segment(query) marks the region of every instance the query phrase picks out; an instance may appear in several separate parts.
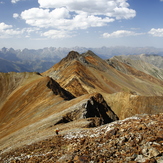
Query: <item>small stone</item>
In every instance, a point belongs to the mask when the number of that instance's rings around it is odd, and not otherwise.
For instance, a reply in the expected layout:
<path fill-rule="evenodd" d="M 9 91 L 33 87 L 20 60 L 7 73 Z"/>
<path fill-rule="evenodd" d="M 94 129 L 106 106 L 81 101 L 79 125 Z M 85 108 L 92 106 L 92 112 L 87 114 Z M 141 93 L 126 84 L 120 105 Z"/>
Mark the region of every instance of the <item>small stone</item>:
<path fill-rule="evenodd" d="M 142 154 L 145 156 L 148 156 L 148 148 L 145 146 L 142 150 Z"/>
<path fill-rule="evenodd" d="M 131 160 L 134 160 L 138 155 L 139 154 L 134 154 L 131 156 Z"/>
<path fill-rule="evenodd" d="M 163 163 L 163 156 L 161 157 L 157 160 L 157 163 Z"/>
<path fill-rule="evenodd" d="M 138 155 L 135 160 L 135 161 L 140 162 L 146 162 L 144 161 L 148 160 L 148 158 L 143 156 L 144 155 Z"/>
<path fill-rule="evenodd" d="M 132 158 L 130 157 L 126 157 L 126 160 L 127 162 L 132 160 Z"/>
<path fill-rule="evenodd" d="M 155 142 L 153 142 L 153 145 L 160 146 L 161 146 L 159 143 Z"/>
<path fill-rule="evenodd" d="M 150 158 L 158 156 L 160 153 L 157 149 L 153 148 L 150 148 L 149 151 L 149 156 Z"/>
<path fill-rule="evenodd" d="M 122 137 L 120 141 L 119 140 L 119 145 L 124 145 L 126 141 L 127 143 L 128 139 L 126 137 Z"/>
<path fill-rule="evenodd" d="M 155 159 L 153 157 L 152 159 L 148 159 L 144 162 L 142 163 L 157 163 Z"/>

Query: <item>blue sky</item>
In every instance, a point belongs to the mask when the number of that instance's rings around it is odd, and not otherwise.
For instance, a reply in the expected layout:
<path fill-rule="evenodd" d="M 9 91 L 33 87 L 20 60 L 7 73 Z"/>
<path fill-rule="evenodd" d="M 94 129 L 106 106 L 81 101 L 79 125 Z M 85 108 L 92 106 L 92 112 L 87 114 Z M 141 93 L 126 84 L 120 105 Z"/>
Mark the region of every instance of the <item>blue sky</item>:
<path fill-rule="evenodd" d="M 65 1 L 57 0 L 0 0 L 0 48 L 5 47 L 9 48 L 12 47 L 16 49 L 21 49 L 26 48 L 35 49 L 47 47 L 72 47 L 77 46 L 81 47 L 122 46 L 142 47 L 149 46 L 163 48 L 163 0 L 88 0 L 63 0 Z"/>

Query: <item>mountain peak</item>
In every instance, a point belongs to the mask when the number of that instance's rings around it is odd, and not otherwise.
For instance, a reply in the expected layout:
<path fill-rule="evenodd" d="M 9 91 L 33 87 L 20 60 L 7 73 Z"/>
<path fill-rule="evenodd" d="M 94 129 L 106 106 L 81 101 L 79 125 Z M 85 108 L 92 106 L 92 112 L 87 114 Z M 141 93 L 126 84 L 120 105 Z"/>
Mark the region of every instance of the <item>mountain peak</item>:
<path fill-rule="evenodd" d="M 90 50 L 87 51 L 87 52 L 83 54 L 83 56 L 87 56 L 98 57 L 97 55 Z"/>
<path fill-rule="evenodd" d="M 80 54 L 78 52 L 74 51 L 70 51 L 65 59 L 67 60 L 71 60 L 76 59 L 78 58 Z"/>
<path fill-rule="evenodd" d="M 70 51 L 66 57 L 62 59 L 59 63 L 63 64 L 64 63 L 71 61 L 75 59 L 79 59 L 77 58 L 81 55 L 77 52 L 75 51 Z"/>

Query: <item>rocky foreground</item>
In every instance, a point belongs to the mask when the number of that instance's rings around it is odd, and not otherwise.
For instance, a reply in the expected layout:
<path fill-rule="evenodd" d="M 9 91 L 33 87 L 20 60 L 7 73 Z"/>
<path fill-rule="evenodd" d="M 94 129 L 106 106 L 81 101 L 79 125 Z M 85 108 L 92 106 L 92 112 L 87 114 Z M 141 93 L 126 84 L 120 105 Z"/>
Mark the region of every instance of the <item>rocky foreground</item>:
<path fill-rule="evenodd" d="M 89 128 L 67 130 L 65 131 L 63 130 L 59 132 L 59 135 L 55 135 L 49 138 L 42 141 L 27 145 L 4 154 L 1 150 L 0 162 L 4 163 L 13 162 L 23 162 L 32 163 L 41 162 L 52 163 L 54 162 L 63 163 L 67 162 L 72 163 L 88 163 L 86 162 L 93 163 L 106 163 L 110 163 L 114 162 L 121 163 L 135 163 L 139 162 L 152 163 L 163 163 L 163 114 L 149 115 L 139 115 L 123 120 L 113 122 L 99 127 L 88 129 Z"/>

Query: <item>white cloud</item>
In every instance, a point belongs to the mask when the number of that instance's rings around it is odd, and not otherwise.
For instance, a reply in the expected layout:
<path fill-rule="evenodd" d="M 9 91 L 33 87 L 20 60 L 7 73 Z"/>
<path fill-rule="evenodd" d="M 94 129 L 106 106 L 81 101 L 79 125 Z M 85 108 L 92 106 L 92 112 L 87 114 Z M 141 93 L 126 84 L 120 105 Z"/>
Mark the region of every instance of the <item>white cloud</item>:
<path fill-rule="evenodd" d="M 71 0 L 67 1 L 53 0 L 38 0 L 38 2 L 42 8 L 55 8 L 66 7 L 69 11 L 73 11 L 77 13 L 84 12 L 94 15 L 103 15 L 116 18 L 119 19 L 127 19 L 132 18 L 136 16 L 136 14 L 135 10 L 127 8 L 129 7 L 129 3 L 128 5 L 127 0 L 90 0 L 75 0 L 77 1 Z"/>
<path fill-rule="evenodd" d="M 16 3 L 21 0 L 11 0 L 11 3 Z"/>
<path fill-rule="evenodd" d="M 104 33 L 103 36 L 105 38 L 113 37 L 117 38 L 121 37 L 134 36 L 141 35 L 144 33 L 137 33 L 132 31 L 124 30 L 119 30 L 117 31 L 116 31 L 112 33 Z"/>
<path fill-rule="evenodd" d="M 128 5 L 127 0 L 90 0 L 75 0 L 77 1 L 71 0 L 66 1 L 54 0 L 38 0 L 38 2 L 42 8 L 56 8 L 65 7 L 65 5 L 67 9 L 71 11 L 75 11 L 77 13 L 84 12 L 95 15 L 103 15 L 111 17 L 114 17 L 118 19 L 127 19 L 132 18 L 136 16 L 136 14 L 135 10 L 127 8 L 129 7 L 129 3 Z"/>
<path fill-rule="evenodd" d="M 19 16 L 19 14 L 15 13 L 13 14 L 13 18 L 17 19 Z"/>
<path fill-rule="evenodd" d="M 16 34 L 18 36 L 22 35 L 23 31 L 21 30 L 7 29 L 1 30 L 0 28 L 0 38 L 10 38 L 14 36 L 15 38 Z"/>
<path fill-rule="evenodd" d="M 5 34 L 9 36 L 17 35 L 22 34 L 22 31 L 11 29 L 7 29 L 6 31 L 5 29 Z"/>
<path fill-rule="evenodd" d="M 49 15 L 49 9 L 44 10 L 44 9 L 35 8 L 31 8 L 31 9 L 23 11 L 21 14 L 21 17 L 26 20 L 33 19 L 45 19 L 50 17 L 48 17 Z"/>
<path fill-rule="evenodd" d="M 103 26 L 110 22 L 114 21 L 114 19 L 111 19 L 107 17 L 106 18 L 102 18 L 94 15 L 90 15 L 84 12 L 82 12 L 73 16 L 71 16 L 69 10 L 65 8 L 61 7 L 63 8 L 57 8 L 51 11 L 48 9 L 44 9 L 34 8 L 27 10 L 26 10 L 23 12 L 21 14 L 22 19 L 26 20 L 26 23 L 32 26 L 40 27 L 45 28 L 50 28 L 70 30 L 79 29 L 86 29 L 90 27 L 96 27 Z"/>
<path fill-rule="evenodd" d="M 163 28 L 157 28 L 159 29 L 152 28 L 148 33 L 156 37 L 163 37 Z M 162 1 L 163 1 L 163 0 L 162 0 Z"/>
<path fill-rule="evenodd" d="M 17 36 L 18 37 L 22 36 L 23 34 L 25 35 L 29 35 L 33 32 L 37 33 L 38 30 L 39 32 L 39 28 L 24 28 L 20 30 L 21 29 L 14 29 L 12 25 L 8 25 L 3 22 L 1 23 L 0 24 L 0 38 L 9 38 Z"/>
<path fill-rule="evenodd" d="M 40 8 L 33 8 L 26 10 L 21 13 L 21 18 L 25 20 L 27 24 L 32 26 L 39 27 L 47 29 L 49 28 L 52 30 L 57 31 L 61 30 L 61 32 L 66 31 L 81 29 L 86 29 L 90 27 L 100 27 L 108 25 L 108 23 L 115 21 L 117 19 L 128 19 L 132 18 L 136 16 L 136 11 L 132 9 L 129 8 L 129 3 L 128 5 L 127 0 L 89 0 L 91 1 L 85 0 L 67 0 L 63 1 L 57 0 L 38 0 L 39 5 L 40 3 Z M 16 18 L 19 15 L 15 15 Z"/>
<path fill-rule="evenodd" d="M 63 8 L 57 8 L 51 12 L 49 13 L 49 17 L 53 18 L 54 19 L 59 19 L 70 18 L 71 15 L 70 14 L 68 9 L 61 7 Z"/>
<path fill-rule="evenodd" d="M 8 25 L 3 22 L 1 23 L 0 24 L 0 31 L 10 28 L 12 28 L 12 25 Z"/>
<path fill-rule="evenodd" d="M 136 12 L 135 11 L 128 8 L 115 8 L 114 11 L 115 13 L 112 15 L 116 17 L 116 19 L 128 19 L 132 18 L 136 16 Z"/>
<path fill-rule="evenodd" d="M 56 38 L 64 38 L 71 37 L 68 33 L 67 31 L 55 30 L 50 30 L 48 31 L 43 33 L 43 34 L 41 35 L 46 37 L 55 39 Z"/>

